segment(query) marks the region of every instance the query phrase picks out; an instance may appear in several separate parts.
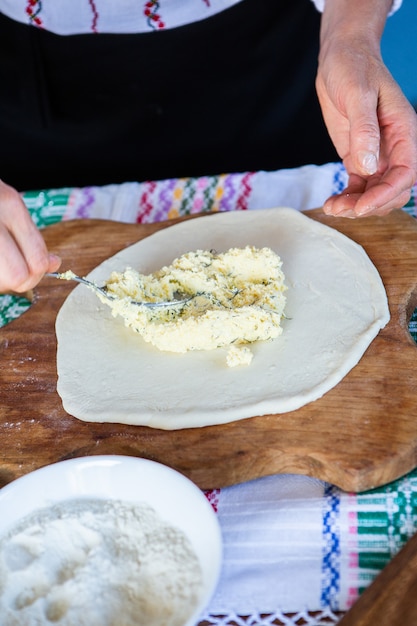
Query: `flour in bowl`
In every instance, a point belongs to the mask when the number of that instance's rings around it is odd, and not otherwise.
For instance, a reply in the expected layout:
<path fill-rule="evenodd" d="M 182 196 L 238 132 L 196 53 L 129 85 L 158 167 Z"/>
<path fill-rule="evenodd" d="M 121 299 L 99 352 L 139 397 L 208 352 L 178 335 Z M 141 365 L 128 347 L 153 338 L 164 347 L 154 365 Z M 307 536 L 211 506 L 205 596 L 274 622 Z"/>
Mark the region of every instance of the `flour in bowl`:
<path fill-rule="evenodd" d="M 197 605 L 202 587 L 202 573 L 198 559 L 184 533 L 163 520 L 152 508 L 145 504 L 95 500 L 73 500 L 41 510 L 24 519 L 0 540 L 0 613 L 2 626 L 35 626 L 52 624 L 62 626 L 182 626 Z"/>

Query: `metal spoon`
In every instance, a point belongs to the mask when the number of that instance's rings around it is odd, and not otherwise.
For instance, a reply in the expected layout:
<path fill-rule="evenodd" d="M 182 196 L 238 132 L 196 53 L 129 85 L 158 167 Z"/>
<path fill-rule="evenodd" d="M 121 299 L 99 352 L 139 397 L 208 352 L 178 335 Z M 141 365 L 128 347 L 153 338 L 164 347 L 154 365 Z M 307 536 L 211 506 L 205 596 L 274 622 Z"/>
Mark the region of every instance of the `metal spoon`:
<path fill-rule="evenodd" d="M 117 300 L 118 297 L 108 292 L 106 287 L 100 287 L 94 283 L 86 279 L 69 272 L 65 273 L 54 272 L 52 273 L 46 273 L 45 276 L 56 278 L 63 280 L 72 280 L 85 285 L 91 288 L 105 297 L 110 300 Z M 142 302 L 131 300 L 131 304 L 147 307 L 152 309 L 166 307 L 183 305 L 187 302 L 192 299 L 192 296 L 186 296 L 178 291 L 174 293 L 175 299 L 169 301 L 147 302 Z"/>

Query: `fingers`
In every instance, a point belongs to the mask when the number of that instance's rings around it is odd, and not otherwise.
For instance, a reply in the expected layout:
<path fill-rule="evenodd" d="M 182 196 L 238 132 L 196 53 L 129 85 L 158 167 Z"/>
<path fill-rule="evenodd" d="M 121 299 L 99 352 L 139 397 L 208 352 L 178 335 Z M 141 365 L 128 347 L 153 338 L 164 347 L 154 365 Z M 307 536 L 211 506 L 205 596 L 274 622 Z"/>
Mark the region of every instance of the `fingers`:
<path fill-rule="evenodd" d="M 60 264 L 60 259 L 54 255 L 49 254 L 43 239 L 40 233 L 34 224 L 18 192 L 4 183 L 0 181 L 0 293 L 13 291 L 18 293 L 22 293 L 31 289 L 35 286 L 47 271 L 56 271 Z"/>
<path fill-rule="evenodd" d="M 361 203 L 363 199 L 363 195 L 359 193 L 355 194 L 344 193 L 337 196 L 332 197 L 327 200 L 323 208 L 325 214 L 340 217 L 354 218 L 372 216 L 382 216 L 386 215 L 396 208 L 401 208 L 406 205 L 410 198 L 411 192 L 407 191 L 398 196 L 397 201 L 380 206 L 368 206 L 366 211 L 360 211 L 359 213 L 357 208 Z"/>
<path fill-rule="evenodd" d="M 381 139 L 379 123 L 377 115 L 377 94 L 371 91 L 366 98 L 355 100 L 353 106 L 346 112 L 350 123 L 350 128 L 349 139 L 350 147 L 349 151 L 352 164 L 352 169 L 359 174 L 365 176 L 372 176 L 377 172 L 379 160 Z"/>
<path fill-rule="evenodd" d="M 380 140 L 381 144 L 377 171 L 372 175 L 359 172 L 354 162 L 355 154 L 351 153 L 344 160 L 345 166 L 349 174 L 349 182 L 345 191 L 341 194 L 328 199 L 325 204 L 324 211 L 328 214 L 349 217 L 359 217 L 373 215 L 385 215 L 394 209 L 402 208 L 410 199 L 412 187 L 417 182 L 417 116 L 408 104 L 404 102 L 404 98 L 400 98 L 395 109 L 395 114 L 381 106 L 379 111 L 381 120 L 380 125 L 381 131 Z M 355 140 L 351 136 L 351 145 L 365 145 L 368 137 L 370 146 L 376 138 L 376 134 L 372 137 L 371 123 L 366 131 L 363 126 L 362 139 Z"/>
<path fill-rule="evenodd" d="M 412 186 L 415 182 L 413 170 L 404 166 L 399 166 L 390 170 L 383 176 L 367 180 L 356 176 L 351 176 L 348 186 L 344 192 L 328 199 L 323 208 L 324 212 L 329 215 L 345 217 L 363 217 L 371 215 L 377 215 L 382 216 L 388 214 L 391 210 L 401 208 L 406 205 L 410 198 Z"/>

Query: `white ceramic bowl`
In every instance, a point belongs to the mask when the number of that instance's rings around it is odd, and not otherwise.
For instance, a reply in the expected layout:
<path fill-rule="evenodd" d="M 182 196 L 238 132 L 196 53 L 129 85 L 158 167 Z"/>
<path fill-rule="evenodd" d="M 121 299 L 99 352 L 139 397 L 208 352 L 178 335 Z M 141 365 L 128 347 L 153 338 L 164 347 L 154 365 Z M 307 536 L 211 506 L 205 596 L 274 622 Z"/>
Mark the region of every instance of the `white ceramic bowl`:
<path fill-rule="evenodd" d="M 71 459 L 46 466 L 17 479 L 0 490 L 0 537 L 4 534 L 22 518 L 41 508 L 73 499 L 105 499 L 147 503 L 164 519 L 184 532 L 189 539 L 201 565 L 203 577 L 203 590 L 198 605 L 184 626 L 193 626 L 208 603 L 218 582 L 222 557 L 222 542 L 219 524 L 213 509 L 200 489 L 182 474 L 162 464 L 140 458 L 112 455 L 104 455 Z"/>

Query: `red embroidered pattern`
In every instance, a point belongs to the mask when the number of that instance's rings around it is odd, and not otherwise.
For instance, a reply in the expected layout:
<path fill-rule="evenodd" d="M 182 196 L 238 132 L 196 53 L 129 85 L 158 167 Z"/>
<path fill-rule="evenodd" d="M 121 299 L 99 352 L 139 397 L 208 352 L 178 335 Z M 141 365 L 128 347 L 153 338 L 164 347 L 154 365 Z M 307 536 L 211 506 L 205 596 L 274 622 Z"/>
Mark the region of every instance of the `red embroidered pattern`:
<path fill-rule="evenodd" d="M 143 183 L 143 190 L 139 202 L 141 209 L 137 217 L 137 223 L 142 223 L 146 220 L 146 216 L 150 214 L 153 208 L 152 195 L 156 188 L 158 184 L 154 181 L 148 181 Z"/>
<path fill-rule="evenodd" d="M 210 489 L 212 490 L 207 490 L 203 492 L 207 499 L 211 505 L 215 513 L 219 512 L 218 511 L 219 499 L 221 489 Z"/>
<path fill-rule="evenodd" d="M 158 12 L 160 7 L 160 3 L 156 0 L 150 0 L 145 3 L 144 14 L 147 18 L 147 22 L 151 29 L 155 30 L 158 29 L 162 29 L 165 27 L 165 23 L 163 21 L 161 16 Z"/>
<path fill-rule="evenodd" d="M 252 190 L 251 181 L 254 175 L 254 172 L 246 172 L 241 181 L 242 191 L 240 196 L 237 202 L 237 208 L 240 210 L 248 210 L 248 201 Z"/>
<path fill-rule="evenodd" d="M 91 9 L 93 14 L 93 20 L 92 18 L 91 28 L 92 32 L 97 33 L 97 25 L 99 14 L 94 0 L 88 0 Z"/>
<path fill-rule="evenodd" d="M 41 18 L 39 15 L 42 10 L 42 0 L 27 0 L 27 3 L 25 11 L 29 17 L 30 23 L 36 26 L 40 27 L 44 26 Z"/>

